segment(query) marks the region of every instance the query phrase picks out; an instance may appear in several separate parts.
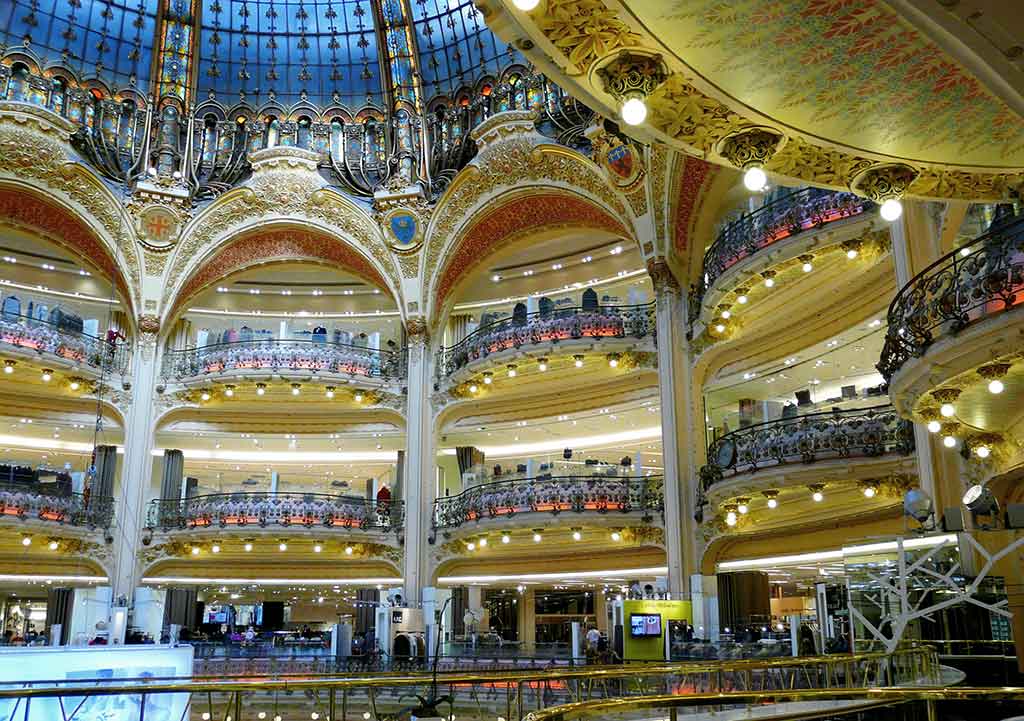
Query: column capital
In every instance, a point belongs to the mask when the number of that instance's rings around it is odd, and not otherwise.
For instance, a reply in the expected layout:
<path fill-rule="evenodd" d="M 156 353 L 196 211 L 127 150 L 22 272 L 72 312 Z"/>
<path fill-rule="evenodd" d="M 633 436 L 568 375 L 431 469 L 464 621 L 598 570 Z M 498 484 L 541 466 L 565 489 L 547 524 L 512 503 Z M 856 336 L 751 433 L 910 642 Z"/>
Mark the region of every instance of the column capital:
<path fill-rule="evenodd" d="M 426 344 L 429 339 L 429 328 L 425 318 L 416 316 L 418 317 L 412 317 L 406 320 L 405 328 L 408 341 L 411 344 Z"/>
<path fill-rule="evenodd" d="M 646 269 L 653 282 L 654 288 L 656 293 L 671 292 L 675 293 L 679 291 L 679 284 L 667 262 L 663 259 L 659 258 L 653 258 L 647 261 Z"/>

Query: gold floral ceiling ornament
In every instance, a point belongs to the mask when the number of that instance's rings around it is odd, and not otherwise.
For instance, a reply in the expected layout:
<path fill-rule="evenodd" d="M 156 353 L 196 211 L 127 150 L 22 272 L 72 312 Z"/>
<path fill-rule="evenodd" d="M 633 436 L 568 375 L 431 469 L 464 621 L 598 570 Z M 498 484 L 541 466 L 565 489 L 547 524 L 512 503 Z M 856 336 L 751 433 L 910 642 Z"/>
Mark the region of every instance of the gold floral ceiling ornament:
<path fill-rule="evenodd" d="M 853 192 L 860 194 L 881 205 L 881 215 L 886 220 L 893 221 L 900 217 L 902 210 L 900 200 L 920 174 L 917 169 L 901 163 L 890 163 L 871 166 L 851 178 L 850 187 Z"/>
<path fill-rule="evenodd" d="M 578 75 L 584 73 L 594 61 L 621 47 L 639 45 L 641 37 L 636 33 L 600 0 L 548 0 L 544 11 L 534 18 L 538 27 L 544 34 L 567 58 L 574 68 L 566 68 L 570 74 Z"/>
<path fill-rule="evenodd" d="M 668 75 L 668 70 L 661 56 L 629 50 L 623 50 L 595 72 L 602 82 L 604 90 L 621 104 L 620 115 L 628 125 L 641 125 L 647 117 L 646 99 L 664 82 Z"/>
<path fill-rule="evenodd" d="M 753 127 L 728 136 L 718 143 L 717 152 L 734 166 L 745 171 L 744 182 L 748 189 L 755 192 L 763 190 L 768 181 L 763 168 L 786 140 L 783 135 L 769 128 Z"/>

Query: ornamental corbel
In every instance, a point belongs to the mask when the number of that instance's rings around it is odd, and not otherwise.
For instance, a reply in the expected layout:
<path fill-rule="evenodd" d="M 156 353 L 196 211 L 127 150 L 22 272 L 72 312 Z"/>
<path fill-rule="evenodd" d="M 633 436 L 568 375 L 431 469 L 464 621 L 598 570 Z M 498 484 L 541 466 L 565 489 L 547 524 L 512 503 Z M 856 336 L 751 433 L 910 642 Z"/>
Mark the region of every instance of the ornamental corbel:
<path fill-rule="evenodd" d="M 737 168 L 744 171 L 760 169 L 762 174 L 764 167 L 785 143 L 785 136 L 772 128 L 764 127 L 749 127 L 725 137 L 717 144 L 716 152 Z M 759 187 L 750 187 L 751 191 L 763 189 L 766 177 Z"/>

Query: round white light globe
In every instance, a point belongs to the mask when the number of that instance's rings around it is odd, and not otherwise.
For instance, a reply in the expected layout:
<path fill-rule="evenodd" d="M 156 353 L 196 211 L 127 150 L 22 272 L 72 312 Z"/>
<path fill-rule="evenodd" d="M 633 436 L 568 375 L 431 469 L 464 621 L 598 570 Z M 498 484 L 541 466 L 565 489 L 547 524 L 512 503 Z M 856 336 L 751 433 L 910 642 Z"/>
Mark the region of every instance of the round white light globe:
<path fill-rule="evenodd" d="M 991 393 L 995 394 L 999 394 L 1004 390 L 1004 386 L 1003 382 L 997 379 L 993 379 L 988 385 L 988 389 Z"/>
<path fill-rule="evenodd" d="M 755 166 L 745 170 L 743 181 L 746 188 L 753 192 L 757 192 L 763 190 L 767 183 L 767 176 L 764 170 L 759 167 Z"/>
<path fill-rule="evenodd" d="M 769 277 L 764 280 L 764 285 L 769 288 L 773 287 L 775 283 L 774 279 Z"/>
<path fill-rule="evenodd" d="M 945 436 L 943 440 L 944 446 L 948 448 L 953 448 L 956 444 L 956 438 L 952 436 Z"/>
<path fill-rule="evenodd" d="M 823 493 L 817 491 L 812 494 L 812 499 L 816 502 L 820 502 L 824 499 Z"/>
<path fill-rule="evenodd" d="M 948 403 L 944 403 L 940 408 L 940 412 L 942 416 L 947 417 L 951 417 L 955 415 L 955 408 L 952 404 Z"/>
<path fill-rule="evenodd" d="M 767 504 L 768 508 L 773 509 L 777 507 L 778 503 L 776 499 L 772 498 L 767 501 Z"/>
<path fill-rule="evenodd" d="M 514 4 L 516 8 L 522 11 L 527 12 L 531 11 L 536 8 L 539 3 L 539 0 L 513 0 L 513 4 Z"/>
<path fill-rule="evenodd" d="M 928 431 L 932 433 L 938 433 L 941 429 L 941 425 L 937 420 L 933 420 L 928 422 L 927 427 Z"/>
<path fill-rule="evenodd" d="M 624 122 L 630 125 L 640 125 L 645 121 L 647 114 L 647 109 L 644 101 L 635 97 L 627 99 L 622 105 L 621 110 L 621 115 Z"/>
<path fill-rule="evenodd" d="M 874 487 L 869 486 L 865 487 L 863 493 L 866 498 L 872 498 L 876 495 L 876 491 Z"/>
<path fill-rule="evenodd" d="M 726 521 L 727 525 L 732 526 L 736 525 L 737 521 L 737 517 L 734 512 L 730 511 L 726 517 Z"/>
<path fill-rule="evenodd" d="M 901 216 L 903 208 L 901 202 L 895 199 L 889 199 L 884 201 L 880 209 L 880 214 L 883 219 L 891 222 L 896 220 Z"/>
<path fill-rule="evenodd" d="M 983 459 L 988 458 L 990 454 L 990 450 L 987 446 L 981 445 L 983 446 L 978 446 L 975 450 L 977 456 Z"/>

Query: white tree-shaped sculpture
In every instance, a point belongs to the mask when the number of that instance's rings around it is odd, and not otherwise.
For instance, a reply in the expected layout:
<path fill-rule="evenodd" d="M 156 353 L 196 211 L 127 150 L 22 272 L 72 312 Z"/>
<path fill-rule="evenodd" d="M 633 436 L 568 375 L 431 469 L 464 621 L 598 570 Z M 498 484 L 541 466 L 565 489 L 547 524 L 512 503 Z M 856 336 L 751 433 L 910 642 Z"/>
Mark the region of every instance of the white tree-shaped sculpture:
<path fill-rule="evenodd" d="M 851 616 L 862 624 L 867 631 L 891 653 L 897 649 L 909 625 L 917 619 L 928 617 L 941 610 L 964 603 L 976 605 L 998 615 L 1009 618 L 1013 615 L 1004 608 L 1008 603 L 1005 599 L 991 604 L 976 597 L 979 588 L 997 562 L 1009 554 L 1024 546 L 1024 537 L 1018 538 L 995 553 L 990 553 L 969 534 L 961 534 L 985 562 L 975 577 L 962 584 L 956 575 L 961 568 L 960 561 L 955 562 L 947 569 L 941 568 L 937 558 L 941 550 L 955 548 L 956 544 L 950 537 L 928 549 L 916 560 L 908 557 L 903 538 L 897 539 L 896 574 L 889 576 L 868 571 L 865 575 L 876 588 L 863 594 L 863 598 L 879 608 L 882 614 L 879 624 L 875 625 L 850 601 Z M 940 596 L 944 599 L 925 606 L 925 602 Z M 883 631 L 887 624 L 889 633 Z"/>

